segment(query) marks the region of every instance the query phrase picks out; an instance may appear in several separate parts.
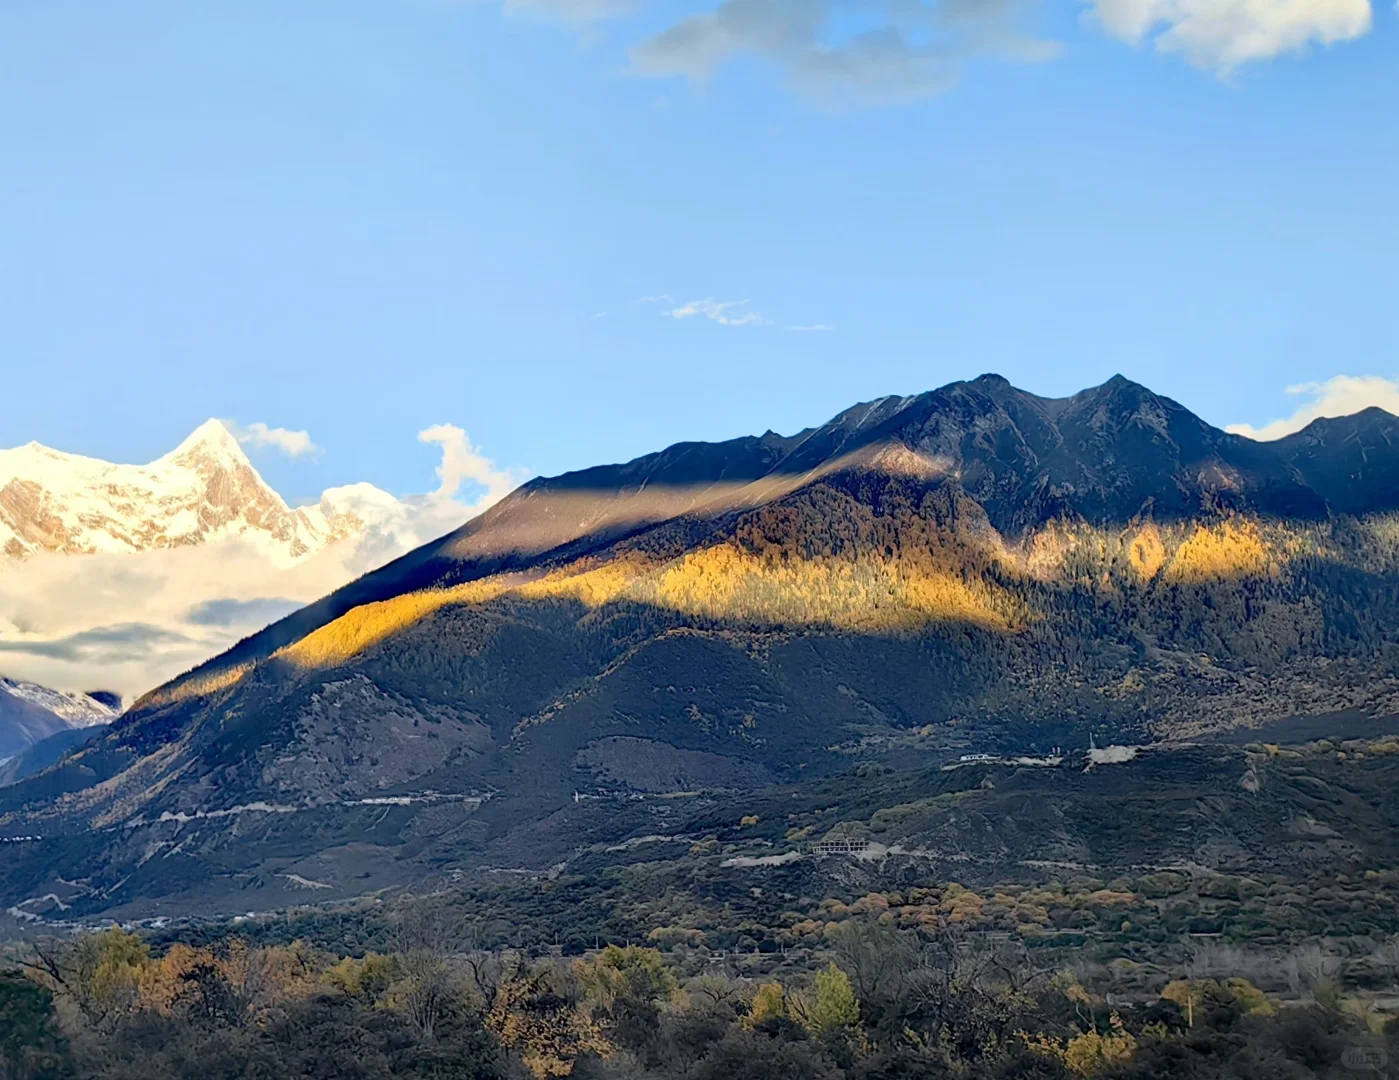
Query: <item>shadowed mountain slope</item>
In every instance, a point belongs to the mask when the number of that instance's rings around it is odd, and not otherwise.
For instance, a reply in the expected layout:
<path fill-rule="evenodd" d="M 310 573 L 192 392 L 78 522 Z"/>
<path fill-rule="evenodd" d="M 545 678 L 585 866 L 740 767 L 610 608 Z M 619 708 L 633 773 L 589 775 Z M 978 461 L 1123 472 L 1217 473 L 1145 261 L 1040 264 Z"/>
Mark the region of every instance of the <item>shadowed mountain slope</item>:
<path fill-rule="evenodd" d="M 60 730 L 43 738 L 0 765 L 0 787 L 15 783 L 44 771 L 58 762 L 68 752 L 87 743 L 100 736 L 106 728 L 107 724 L 98 724 L 90 727 L 70 728 Z"/>
<path fill-rule="evenodd" d="M 0 791 L 0 830 L 42 835 L 0 880 L 13 899 L 82 873 L 89 909 L 195 895 L 222 904 L 249 889 L 268 907 L 316 881 L 332 896 L 427 879 L 485 864 L 544 869 L 609 823 L 600 806 L 794 781 L 871 759 L 914 764 L 973 749 L 1042 753 L 1087 742 L 1175 740 L 1347 709 L 1399 713 L 1396 652 L 1399 526 L 1391 517 L 1399 459 L 1387 413 L 1320 422 L 1278 443 L 1258 443 L 1214 429 L 1177 404 L 1121 377 L 1067 399 L 1043 399 L 986 376 L 914 397 L 879 399 L 799 434 L 678 445 L 632 462 L 532 481 L 462 528 L 305 608 L 138 702 L 107 735 L 41 775 Z"/>

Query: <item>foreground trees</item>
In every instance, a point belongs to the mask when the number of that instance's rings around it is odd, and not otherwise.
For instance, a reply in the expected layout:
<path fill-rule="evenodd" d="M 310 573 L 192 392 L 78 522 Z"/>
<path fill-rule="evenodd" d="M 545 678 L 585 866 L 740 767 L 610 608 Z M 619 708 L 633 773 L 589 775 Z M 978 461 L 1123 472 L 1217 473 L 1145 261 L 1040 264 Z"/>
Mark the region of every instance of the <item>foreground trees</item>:
<path fill-rule="evenodd" d="M 686 977 L 655 949 L 611 946 L 576 960 L 478 951 L 448 910 L 405 910 L 392 953 L 337 956 L 299 944 L 255 948 L 236 938 L 214 946 L 172 945 L 157 955 L 142 938 L 119 929 L 26 947 L 16 954 L 22 966 L 0 974 L 0 1080 L 385 1080 L 410 1077 L 437 1080 L 643 1080 L 933 1080 L 937 1078 L 1187 1078 L 1195 1079 L 1383 1076 L 1386 1061 L 1399 1061 L 1399 1039 L 1390 1027 L 1353 1011 L 1330 984 L 1319 984 L 1312 1001 L 1282 1007 L 1243 978 L 1176 980 L 1149 1007 L 1117 1005 L 1067 972 L 1038 970 L 1022 952 L 858 922 L 833 937 L 824 964 L 760 983 L 714 975 Z"/>
<path fill-rule="evenodd" d="M 59 1029 L 53 1007 L 53 997 L 46 989 L 16 971 L 0 972 L 0 1076 L 7 1080 L 62 1076 L 67 1062 L 66 1043 Z"/>

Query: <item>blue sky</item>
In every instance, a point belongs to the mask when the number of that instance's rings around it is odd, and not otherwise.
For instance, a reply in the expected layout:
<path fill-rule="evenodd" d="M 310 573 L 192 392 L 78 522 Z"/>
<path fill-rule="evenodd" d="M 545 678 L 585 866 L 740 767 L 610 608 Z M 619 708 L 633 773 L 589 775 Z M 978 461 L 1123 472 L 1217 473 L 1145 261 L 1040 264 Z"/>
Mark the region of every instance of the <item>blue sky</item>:
<path fill-rule="evenodd" d="M 1390 0 L 1025 0 L 637 0 L 200 0 L 9 0 L 0 7 L 0 295 L 4 295 L 1 447 L 31 440 L 122 461 L 156 457 L 210 415 L 310 432 L 320 455 L 255 454 L 266 476 L 293 500 L 360 479 L 399 493 L 431 489 L 438 452 L 415 437 L 431 424 L 455 423 L 501 465 L 544 474 L 634 456 L 684 438 L 715 438 L 816 424 L 852 402 L 996 371 L 1037 393 L 1065 394 L 1121 372 L 1185 403 L 1213 422 L 1263 424 L 1298 407 L 1291 385 L 1399 371 L 1399 17 Z"/>

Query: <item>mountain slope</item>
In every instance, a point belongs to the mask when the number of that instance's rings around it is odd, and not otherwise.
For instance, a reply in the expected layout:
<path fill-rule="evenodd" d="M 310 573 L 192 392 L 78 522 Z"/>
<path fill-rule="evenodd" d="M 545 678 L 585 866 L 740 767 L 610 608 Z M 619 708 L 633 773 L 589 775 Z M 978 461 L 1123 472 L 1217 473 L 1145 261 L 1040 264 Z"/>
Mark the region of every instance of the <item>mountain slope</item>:
<path fill-rule="evenodd" d="M 1399 457 L 1394 452 L 1399 443 L 1399 418 L 1372 406 L 1355 415 L 1333 419 L 1320 419 L 1280 442 L 1279 448 L 1285 460 L 1310 487 L 1325 492 L 1330 507 L 1338 513 L 1363 514 L 1399 509 Z"/>
<path fill-rule="evenodd" d="M 638 798 L 659 826 L 678 792 L 747 788 L 843 770 L 860 759 L 912 764 L 981 749 L 1036 753 L 1089 742 L 1178 739 L 1348 709 L 1398 713 L 1399 531 L 1388 516 L 1399 457 L 1382 422 L 1323 421 L 1288 439 L 1263 445 L 1212 428 L 1180 406 L 1120 377 L 1065 400 L 1042 399 L 988 376 L 917 396 L 868 402 L 801 434 L 679 445 L 630 463 L 533 481 L 461 528 L 297 612 L 138 702 L 108 734 L 53 770 L 0 792 L 0 827 L 49 837 L 0 881 L 14 895 L 49 886 L 58 866 L 83 864 L 92 910 L 183 895 L 185 903 L 285 902 L 293 880 L 319 881 L 337 896 L 488 864 L 542 869 L 623 820 L 607 809 Z"/>
<path fill-rule="evenodd" d="M 14 756 L 0 764 L 0 787 L 13 784 L 44 771 L 60 761 L 66 753 L 91 741 L 101 735 L 109 724 L 99 723 L 91 726 L 63 729 L 41 739 Z"/>

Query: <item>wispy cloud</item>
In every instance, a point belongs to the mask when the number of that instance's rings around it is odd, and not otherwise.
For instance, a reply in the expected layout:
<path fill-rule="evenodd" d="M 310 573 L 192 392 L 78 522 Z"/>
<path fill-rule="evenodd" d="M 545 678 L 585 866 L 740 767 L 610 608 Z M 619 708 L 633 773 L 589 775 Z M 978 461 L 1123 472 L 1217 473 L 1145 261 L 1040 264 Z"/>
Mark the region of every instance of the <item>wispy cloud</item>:
<path fill-rule="evenodd" d="M 662 313 L 666 316 L 679 321 L 699 317 L 705 318 L 722 326 L 735 327 L 765 325 L 768 321 L 763 315 L 747 309 L 751 302 L 747 300 L 735 301 L 719 301 L 709 298 L 690 302 Z"/>
<path fill-rule="evenodd" d="M 1196 67 L 1227 74 L 1242 65 L 1301 51 L 1312 45 L 1330 45 L 1363 37 L 1372 29 L 1371 0 L 1085 0 L 1092 20 L 1112 36 L 1136 45 L 1151 44 L 1158 52 L 1179 54 Z"/>
<path fill-rule="evenodd" d="M 1340 375 L 1324 381 L 1299 384 L 1285 388 L 1288 394 L 1308 399 L 1289 416 L 1271 421 L 1260 428 L 1244 423 L 1229 425 L 1226 431 L 1262 441 L 1278 439 L 1301 430 L 1317 419 L 1352 415 L 1372 406 L 1399 415 L 1399 381 L 1379 375 L 1350 376 Z"/>
<path fill-rule="evenodd" d="M 188 621 L 198 626 L 267 625 L 297 610 L 302 604 L 284 597 L 260 597 L 249 599 L 240 599 L 224 597 L 202 602 L 191 607 L 187 614 Z"/>
<path fill-rule="evenodd" d="M 678 76 L 702 83 L 730 59 L 750 55 L 780 66 L 795 89 L 815 96 L 889 104 L 915 101 L 939 94 L 955 84 L 967 59 L 989 55 L 1020 62 L 1038 62 L 1058 56 L 1059 46 L 1022 30 L 1025 14 L 1036 6 L 1027 0 L 726 0 L 713 9 L 681 20 L 640 43 L 630 52 L 634 72 L 651 76 Z"/>
<path fill-rule="evenodd" d="M 721 301 L 711 298 L 693 300 L 678 306 L 674 297 L 668 293 L 639 298 L 637 304 L 664 305 L 663 316 L 678 321 L 702 318 L 726 327 L 760 326 L 771 325 L 773 321 L 764 314 L 751 310 L 751 300 Z M 819 333 L 832 331 L 833 327 L 827 324 L 797 324 L 786 326 L 787 331 L 802 333 Z"/>
<path fill-rule="evenodd" d="M 25 640 L 0 639 L 0 653 L 25 653 L 51 660 L 103 663 L 136 661 L 162 646 L 186 644 L 191 640 L 184 635 L 157 625 L 142 623 L 119 623 L 81 631 L 53 640 Z"/>
<path fill-rule="evenodd" d="M 273 448 L 293 458 L 319 455 L 323 450 L 313 442 L 307 430 L 292 430 L 281 427 L 270 427 L 262 421 L 240 426 L 236 421 L 226 420 L 222 421 L 240 444 L 263 448 Z"/>
<path fill-rule="evenodd" d="M 522 14 L 584 26 L 628 14 L 638 6 L 638 0 L 503 0 L 503 9 L 508 14 Z"/>

